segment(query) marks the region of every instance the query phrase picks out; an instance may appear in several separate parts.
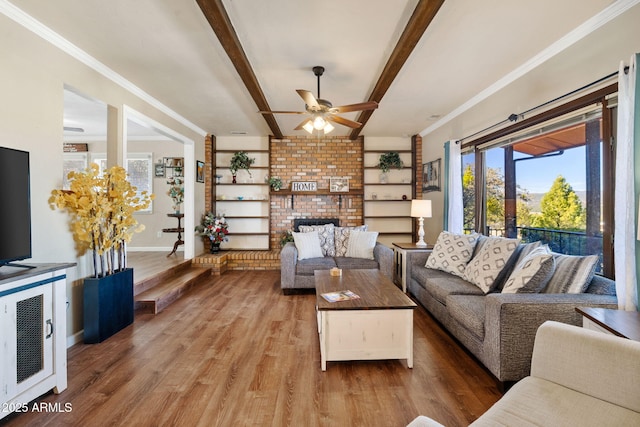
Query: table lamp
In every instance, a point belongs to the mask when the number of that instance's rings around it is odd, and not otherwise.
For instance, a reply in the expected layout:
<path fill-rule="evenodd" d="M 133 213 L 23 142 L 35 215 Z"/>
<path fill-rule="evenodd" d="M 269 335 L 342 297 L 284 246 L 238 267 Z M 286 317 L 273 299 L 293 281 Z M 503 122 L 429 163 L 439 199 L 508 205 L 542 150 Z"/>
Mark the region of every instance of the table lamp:
<path fill-rule="evenodd" d="M 417 243 L 416 241 L 416 246 L 422 246 L 426 247 L 427 245 L 424 239 L 424 234 L 423 219 L 432 217 L 432 207 L 431 200 L 412 200 L 411 205 L 411 217 L 415 217 L 419 218 L 419 229 L 418 233 L 419 239 Z"/>

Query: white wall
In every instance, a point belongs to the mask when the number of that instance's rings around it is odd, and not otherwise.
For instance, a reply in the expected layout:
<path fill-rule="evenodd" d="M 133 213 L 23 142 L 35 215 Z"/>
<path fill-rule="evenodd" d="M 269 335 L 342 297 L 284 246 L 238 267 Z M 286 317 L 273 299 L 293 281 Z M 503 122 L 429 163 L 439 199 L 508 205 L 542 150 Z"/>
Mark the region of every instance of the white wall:
<path fill-rule="evenodd" d="M 195 141 L 195 158 L 204 159 L 204 137 L 190 128 L 167 116 L 121 87 L 71 57 L 3 15 L 0 15 L 0 51 L 3 55 L 0 76 L 0 145 L 25 150 L 31 152 L 31 187 L 33 246 L 33 263 L 56 262 L 77 262 L 78 266 L 68 272 L 68 286 L 67 295 L 70 303 L 67 326 L 68 336 L 76 334 L 82 329 L 82 294 L 81 279 L 91 274 L 85 259 L 77 257 L 72 237 L 68 229 L 68 217 L 63 212 L 50 210 L 47 201 L 52 189 L 61 187 L 63 127 L 63 87 L 67 84 L 94 98 L 120 109 L 127 105 L 189 139 Z M 193 211 L 200 212 L 204 209 L 203 185 L 197 185 Z"/>

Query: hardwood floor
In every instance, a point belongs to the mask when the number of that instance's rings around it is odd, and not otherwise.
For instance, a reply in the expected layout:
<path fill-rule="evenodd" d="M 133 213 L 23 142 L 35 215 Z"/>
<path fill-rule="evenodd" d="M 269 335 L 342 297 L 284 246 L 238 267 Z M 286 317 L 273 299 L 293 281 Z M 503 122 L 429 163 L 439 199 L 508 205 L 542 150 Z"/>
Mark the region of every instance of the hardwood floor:
<path fill-rule="evenodd" d="M 137 315 L 134 324 L 103 343 L 91 345 L 79 344 L 69 349 L 68 366 L 69 388 L 59 395 L 47 394 L 37 402 L 58 403 L 58 408 L 70 404 L 71 412 L 47 413 L 29 412 L 11 415 L 0 422 L 9 426 L 120 426 L 404 426 L 419 414 L 427 415 L 448 426 L 468 425 L 501 397 L 493 379 L 475 360 L 459 347 L 420 306 L 414 313 L 414 369 L 407 369 L 405 361 L 330 362 L 325 373 L 321 371 L 314 294 L 283 296 L 279 284 L 279 271 L 232 271 L 210 279 L 206 284 L 195 288 L 158 315 Z"/>

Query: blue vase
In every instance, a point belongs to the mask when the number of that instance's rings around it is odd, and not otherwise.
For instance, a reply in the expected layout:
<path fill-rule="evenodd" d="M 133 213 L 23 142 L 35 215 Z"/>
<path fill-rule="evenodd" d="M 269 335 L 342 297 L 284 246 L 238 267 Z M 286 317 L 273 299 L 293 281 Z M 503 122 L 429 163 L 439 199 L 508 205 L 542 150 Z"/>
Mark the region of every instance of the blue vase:
<path fill-rule="evenodd" d="M 134 317 L 133 268 L 128 268 L 114 274 L 100 278 L 85 278 L 83 295 L 84 305 L 84 342 L 89 344 L 102 342 L 122 329 L 133 323 Z"/>

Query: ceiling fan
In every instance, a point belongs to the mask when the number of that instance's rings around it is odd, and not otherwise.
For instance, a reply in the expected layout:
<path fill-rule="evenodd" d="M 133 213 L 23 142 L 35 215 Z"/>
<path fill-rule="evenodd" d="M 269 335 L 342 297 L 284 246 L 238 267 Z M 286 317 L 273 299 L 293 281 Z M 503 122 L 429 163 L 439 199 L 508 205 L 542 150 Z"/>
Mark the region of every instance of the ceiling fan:
<path fill-rule="evenodd" d="M 306 112 L 298 111 L 259 111 L 263 114 L 309 114 L 310 116 L 293 129 L 298 130 L 303 129 L 310 133 L 322 131 L 326 134 L 332 131 L 335 127 L 330 123 L 335 123 L 352 128 L 358 128 L 363 124 L 340 116 L 337 114 L 356 111 L 370 110 L 378 108 L 378 103 L 374 101 L 365 102 L 334 107 L 330 101 L 320 98 L 320 78 L 323 74 L 325 69 L 321 66 L 314 66 L 312 69 L 317 79 L 317 88 L 318 94 L 317 98 L 309 91 L 300 89 L 296 90 L 299 96 L 304 100 Z"/>

